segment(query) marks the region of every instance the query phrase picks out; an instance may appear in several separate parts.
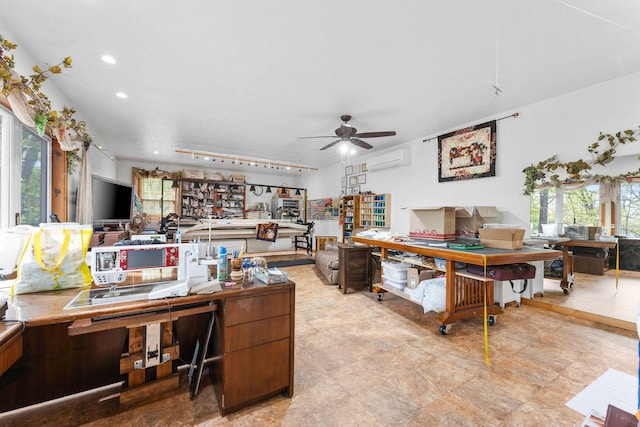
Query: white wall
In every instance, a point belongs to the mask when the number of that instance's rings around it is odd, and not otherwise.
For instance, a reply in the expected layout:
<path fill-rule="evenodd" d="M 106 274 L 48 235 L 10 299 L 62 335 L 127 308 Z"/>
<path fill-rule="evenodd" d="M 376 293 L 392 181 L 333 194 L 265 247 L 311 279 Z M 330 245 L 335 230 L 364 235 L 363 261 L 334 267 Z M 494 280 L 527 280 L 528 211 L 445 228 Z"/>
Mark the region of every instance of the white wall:
<path fill-rule="evenodd" d="M 366 184 L 362 185 L 360 190 L 392 194 L 392 211 L 391 230 L 400 233 L 409 233 L 408 212 L 402 207 L 445 206 L 495 205 L 501 213 L 501 222 L 519 224 L 529 229 L 529 197 L 523 195 L 524 181 L 523 169 L 556 154 L 560 161 L 572 161 L 581 158 L 587 161 L 591 159 L 586 147 L 597 140 L 600 131 L 608 133 L 637 128 L 640 123 L 640 72 L 627 76 L 491 117 L 482 118 L 472 123 L 461 124 L 459 128 L 484 122 L 518 112 L 520 117 L 501 120 L 497 123 L 496 177 L 438 183 L 438 139 L 424 143 L 420 140 L 405 144 L 411 151 L 411 165 L 367 173 Z M 309 198 L 336 197 L 340 194 L 344 165 L 335 165 L 321 170 L 303 179 L 309 191 Z M 638 169 L 640 165 L 635 155 L 617 159 L 606 167 L 604 173 L 613 175 Z M 316 227 L 316 234 L 341 235 L 337 221 L 321 221 Z M 640 141 L 619 151 L 624 154 L 640 152 Z M 353 162 L 365 163 L 368 156 Z M 446 129 L 439 133 L 443 134 L 456 129 Z"/>

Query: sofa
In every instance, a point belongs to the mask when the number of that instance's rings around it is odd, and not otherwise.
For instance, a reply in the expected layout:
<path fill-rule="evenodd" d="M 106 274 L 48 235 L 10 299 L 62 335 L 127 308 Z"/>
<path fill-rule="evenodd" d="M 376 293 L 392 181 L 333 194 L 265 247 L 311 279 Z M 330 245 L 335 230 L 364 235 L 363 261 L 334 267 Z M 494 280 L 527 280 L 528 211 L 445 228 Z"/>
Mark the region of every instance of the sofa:
<path fill-rule="evenodd" d="M 338 285 L 339 263 L 339 254 L 338 247 L 336 242 L 327 242 L 323 250 L 317 251 L 315 255 L 315 266 L 324 276 L 331 285 Z"/>

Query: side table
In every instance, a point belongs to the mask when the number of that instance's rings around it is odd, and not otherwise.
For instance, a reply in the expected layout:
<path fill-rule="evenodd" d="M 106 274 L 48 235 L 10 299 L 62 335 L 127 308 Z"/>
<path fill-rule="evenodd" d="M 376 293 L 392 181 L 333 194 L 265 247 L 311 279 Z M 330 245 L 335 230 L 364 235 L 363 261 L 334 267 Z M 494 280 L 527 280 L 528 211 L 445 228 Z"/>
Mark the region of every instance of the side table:
<path fill-rule="evenodd" d="M 352 245 L 342 243 L 338 245 L 339 251 L 339 263 L 338 286 L 345 295 L 349 288 L 358 288 L 369 287 L 369 291 L 372 292 L 371 261 L 371 248 L 368 246 Z"/>

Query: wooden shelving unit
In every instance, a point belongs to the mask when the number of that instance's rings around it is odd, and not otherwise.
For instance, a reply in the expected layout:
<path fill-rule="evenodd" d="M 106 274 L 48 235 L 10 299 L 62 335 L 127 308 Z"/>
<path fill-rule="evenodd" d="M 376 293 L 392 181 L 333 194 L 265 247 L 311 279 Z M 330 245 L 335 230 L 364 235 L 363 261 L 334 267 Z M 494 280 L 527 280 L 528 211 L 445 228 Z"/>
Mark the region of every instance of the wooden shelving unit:
<path fill-rule="evenodd" d="M 359 226 L 360 204 L 360 196 L 345 196 L 343 200 L 343 242 L 349 242 L 353 230 Z"/>
<path fill-rule="evenodd" d="M 390 228 L 391 194 L 365 194 L 367 195 L 344 196 L 342 200 L 342 208 L 343 242 L 348 242 L 354 229 L 375 227 L 378 228 Z"/>
<path fill-rule="evenodd" d="M 176 197 L 177 201 L 178 214 L 182 217 L 207 217 L 210 215 L 214 217 L 231 218 L 244 218 L 245 204 L 245 184 L 241 183 L 224 181 L 214 181 L 187 179 L 177 179 L 179 186 L 179 190 Z"/>

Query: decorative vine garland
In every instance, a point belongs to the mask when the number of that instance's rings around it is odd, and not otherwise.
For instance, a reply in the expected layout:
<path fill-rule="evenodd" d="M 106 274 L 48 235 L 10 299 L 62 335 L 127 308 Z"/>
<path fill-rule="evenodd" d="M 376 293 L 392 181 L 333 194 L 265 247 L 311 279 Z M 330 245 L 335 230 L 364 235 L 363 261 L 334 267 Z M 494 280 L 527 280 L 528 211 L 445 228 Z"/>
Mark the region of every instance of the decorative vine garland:
<path fill-rule="evenodd" d="M 15 70 L 15 59 L 9 52 L 17 48 L 16 44 L 10 42 L 0 35 L 0 80 L 2 84 L 1 93 L 6 96 L 17 118 L 28 127 L 34 127 L 40 136 L 44 135 L 47 127 L 51 130 L 52 136 L 59 142 L 62 149 L 68 152 L 67 163 L 68 172 L 72 173 L 80 160 L 77 149 L 85 143 L 92 143 L 92 138 L 86 130 L 86 122 L 77 120 L 73 117 L 77 110 L 64 106 L 61 111 L 52 109 L 50 100 L 41 90 L 43 83 L 48 79 L 49 75 L 61 74 L 63 70 L 73 67 L 71 57 L 64 58 L 60 63 L 46 67 L 44 71 L 38 64 L 32 67 L 33 73 L 27 77 L 17 74 Z M 74 135 L 70 135 L 68 131 L 72 131 Z"/>
<path fill-rule="evenodd" d="M 589 181 L 609 181 L 629 179 L 640 175 L 640 169 L 615 176 L 593 174 L 589 172 L 595 164 L 604 166 L 614 160 L 614 155 L 618 146 L 637 141 L 636 137 L 639 131 L 630 129 L 611 134 L 604 134 L 600 131 L 599 139 L 588 147 L 588 151 L 594 158 L 588 162 L 581 159 L 569 162 L 559 162 L 554 155 L 536 164 L 527 167 L 522 171 L 525 175 L 524 195 L 532 195 L 537 188 L 545 184 L 556 187 L 562 184 Z M 562 180 L 559 174 L 562 171 L 566 172 L 567 177 Z M 599 152 L 600 144 L 606 144 L 607 148 Z"/>

